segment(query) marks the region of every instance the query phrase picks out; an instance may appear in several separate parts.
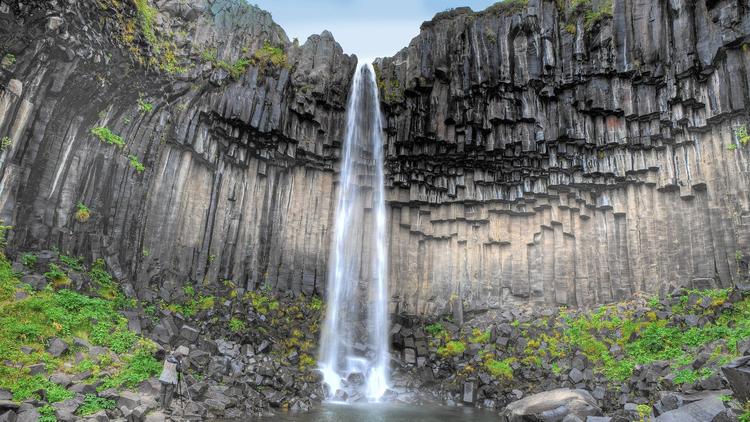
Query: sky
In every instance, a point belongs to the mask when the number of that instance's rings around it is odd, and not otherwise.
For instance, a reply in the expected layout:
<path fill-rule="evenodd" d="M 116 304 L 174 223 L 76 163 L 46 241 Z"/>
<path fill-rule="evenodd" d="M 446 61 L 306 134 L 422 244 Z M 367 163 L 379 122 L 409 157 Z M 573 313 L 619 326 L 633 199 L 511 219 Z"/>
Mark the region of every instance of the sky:
<path fill-rule="evenodd" d="M 432 18 L 435 13 L 454 7 L 469 6 L 475 11 L 484 9 L 498 0 L 248 0 L 271 13 L 275 22 L 282 26 L 291 40 L 297 37 L 302 44 L 311 34 L 318 34 L 327 29 L 331 32 L 347 54 L 356 54 L 361 61 L 371 61 L 377 57 L 391 56 L 408 45 L 412 38 L 418 35 L 421 23 Z"/>

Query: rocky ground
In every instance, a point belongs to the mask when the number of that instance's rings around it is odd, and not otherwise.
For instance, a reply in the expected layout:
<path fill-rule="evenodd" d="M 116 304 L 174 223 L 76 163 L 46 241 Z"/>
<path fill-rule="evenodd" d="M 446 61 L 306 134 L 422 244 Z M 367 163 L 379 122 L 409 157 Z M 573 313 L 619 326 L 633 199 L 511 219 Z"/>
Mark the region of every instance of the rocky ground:
<path fill-rule="evenodd" d="M 610 414 L 617 420 L 638 420 L 659 415 L 689 404 L 723 412 L 726 404 L 737 415 L 744 414 L 743 404 L 747 398 L 747 369 L 733 370 L 729 366 L 743 366 L 750 351 L 750 299 L 747 287 L 720 290 L 682 290 L 664 299 L 641 297 L 631 301 L 583 310 L 526 308 L 472 315 L 460 326 L 452 315 L 433 322 L 401 318 L 393 328 L 394 349 L 401 352 L 394 380 L 395 390 L 417 402 L 437 401 L 452 405 L 472 405 L 508 411 L 514 402 L 540 399 L 529 394 L 543 393 L 543 402 L 556 403 L 561 401 L 550 399 L 548 391 L 558 389 L 576 398 L 597 408 L 592 414 Z M 730 383 L 731 374 L 741 374 L 739 382 Z"/>
<path fill-rule="evenodd" d="M 100 261 L 87 268 L 78 259 L 51 251 L 22 254 L 13 263 L 0 254 L 0 358 L 4 364 L 0 372 L 0 421 L 145 420 L 208 420 L 270 414 L 276 411 L 305 411 L 323 398 L 323 391 L 317 373 L 313 370 L 318 326 L 322 304 L 316 297 L 310 300 L 273 297 L 265 291 L 245 293 L 228 281 L 222 283 L 223 289 L 212 294 L 188 285 L 181 300 L 172 303 L 139 301 L 127 298 Z M 157 379 L 166 352 L 184 345 L 190 348 L 181 394 L 174 402 L 170 412 L 162 412 L 157 404 L 160 385 Z"/>
<path fill-rule="evenodd" d="M 77 259 L 54 250 L 0 258 L 0 360 L 0 421 L 130 420 L 135 421 L 228 419 L 290 411 L 305 411 L 318 404 L 325 394 L 314 360 L 323 303 L 317 298 L 278 297 L 267 291 L 246 292 L 227 280 L 211 291 L 200 284 L 186 284 L 182 297 L 172 303 L 131 299 L 99 260 L 87 266 Z M 750 291 L 741 286 L 732 289 L 699 291 L 683 290 L 665 298 L 645 297 L 592 309 L 520 308 L 466 315 L 448 315 L 432 320 L 397 317 L 392 324 L 394 383 L 387 400 L 423 405 L 474 406 L 498 410 L 508 420 L 555 420 L 561 414 L 574 413 L 566 421 L 586 420 L 588 416 L 608 415 L 615 420 L 736 420 L 744 414 L 750 370 L 745 366 L 750 350 Z M 166 414 L 158 407 L 158 376 L 164 354 L 182 345 L 190 348 L 181 395 Z M 685 419 L 684 412 L 701 415 L 698 419 Z"/>

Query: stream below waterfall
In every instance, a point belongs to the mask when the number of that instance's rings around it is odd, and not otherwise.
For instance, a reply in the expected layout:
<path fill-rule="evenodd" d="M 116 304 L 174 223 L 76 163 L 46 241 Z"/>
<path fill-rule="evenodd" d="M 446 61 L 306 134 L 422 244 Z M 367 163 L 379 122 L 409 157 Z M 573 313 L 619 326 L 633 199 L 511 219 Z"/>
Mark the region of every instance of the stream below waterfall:
<path fill-rule="evenodd" d="M 309 412 L 293 414 L 282 414 L 269 417 L 262 417 L 251 420 L 258 422 L 357 422 L 441 422 L 445 421 L 458 422 L 468 421 L 477 422 L 494 422 L 498 420 L 498 414 L 487 411 L 473 408 L 456 408 L 402 405 L 398 404 L 356 404 L 344 405 L 327 403 Z"/>

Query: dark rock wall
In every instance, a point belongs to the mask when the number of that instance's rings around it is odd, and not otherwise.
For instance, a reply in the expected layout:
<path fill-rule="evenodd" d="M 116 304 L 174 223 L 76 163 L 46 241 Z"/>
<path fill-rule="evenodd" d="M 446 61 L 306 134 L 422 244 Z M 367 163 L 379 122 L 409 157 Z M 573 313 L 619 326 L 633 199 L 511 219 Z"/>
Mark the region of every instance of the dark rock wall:
<path fill-rule="evenodd" d="M 148 71 L 138 61 L 149 58 L 138 38 L 129 48 L 121 41 L 127 25 L 137 24 L 139 18 L 129 3 L 85 2 L 4 2 L 0 15 L 2 50 L 16 55 L 16 62 L 3 68 L 0 98 L 0 136 L 9 136 L 13 145 L 0 155 L 0 218 L 15 227 L 11 241 L 16 250 L 57 247 L 61 252 L 93 258 L 102 257 L 143 296 L 159 294 L 168 299 L 185 284 L 231 279 L 240 286 L 253 289 L 266 282 L 279 289 L 309 292 L 322 289 L 325 278 L 334 171 L 343 130 L 346 96 L 357 58 L 345 55 L 330 33 L 312 36 L 302 45 L 290 41 L 267 13 L 237 0 L 198 2 L 160 1 L 154 22 L 158 37 L 173 40 L 181 72 Z M 235 81 L 225 70 L 202 59 L 206 50 L 230 64 L 262 47 L 265 41 L 285 46 L 288 66 L 252 65 Z M 123 138 L 127 145 L 122 149 L 98 141 L 89 130 L 104 125 Z M 83 224 L 74 218 L 78 201 L 91 208 L 91 218 Z M 130 167 L 128 155 L 136 155 L 147 168 L 141 174 Z M 138 100 L 153 103 L 153 111 L 139 111 Z"/>
<path fill-rule="evenodd" d="M 750 31 L 749 1 L 614 0 L 614 17 L 589 28 L 583 18 L 563 17 L 553 1 L 530 0 L 521 13 L 459 9 L 437 15 L 403 51 L 378 63 L 386 125 L 390 216 L 390 264 L 394 311 L 420 314 L 499 307 L 525 301 L 580 305 L 623 299 L 640 292 L 666 292 L 678 286 L 703 287 L 726 286 L 746 275 L 750 246 L 750 147 L 728 148 L 739 141 L 735 131 L 750 124 L 747 113 L 750 55 L 744 39 Z M 105 258 L 120 278 L 129 279 L 138 295 L 172 297 L 187 282 L 210 285 L 226 278 L 249 290 L 267 282 L 276 289 L 308 293 L 324 289 L 340 142 L 343 136 L 346 96 L 357 58 L 345 55 L 329 33 L 313 36 L 301 45 L 290 40 L 265 12 L 236 0 L 156 1 L 155 33 L 174 47 L 156 52 L 132 28 L 140 19 L 129 1 L 4 1 L 0 3 L 0 52 L 17 58 L 0 69 L 0 137 L 8 136 L 13 144 L 0 154 L 0 218 L 15 227 L 11 241 L 15 250 L 56 247 L 69 254 Z M 285 48 L 288 66 L 251 65 L 235 80 L 226 69 L 206 61 L 206 51 L 229 65 L 260 50 L 266 41 Z M 128 143 L 123 150 L 100 142 L 89 131 L 105 125 Z M 91 208 L 91 220 L 81 224 L 74 216 L 79 200 Z M 154 70 L 169 51 L 180 71 Z M 128 155 L 137 156 L 147 169 L 140 174 L 129 165 Z M 138 99 L 153 103 L 154 111 L 139 112 Z"/>
<path fill-rule="evenodd" d="M 577 18 L 562 15 L 552 0 L 530 0 L 522 13 L 472 12 L 463 8 L 444 13 L 422 26 L 421 34 L 396 56 L 378 62 L 387 123 L 391 221 L 391 280 L 400 313 L 431 313 L 460 305 L 477 310 L 526 300 L 577 306 L 628 298 L 637 292 L 660 293 L 681 286 L 700 288 L 727 286 L 746 275 L 750 250 L 750 147 L 729 148 L 738 142 L 737 130 L 748 125 L 750 47 L 745 42 L 750 30 L 749 1 L 666 1 L 614 0 L 613 17 L 587 28 L 583 14 Z"/>

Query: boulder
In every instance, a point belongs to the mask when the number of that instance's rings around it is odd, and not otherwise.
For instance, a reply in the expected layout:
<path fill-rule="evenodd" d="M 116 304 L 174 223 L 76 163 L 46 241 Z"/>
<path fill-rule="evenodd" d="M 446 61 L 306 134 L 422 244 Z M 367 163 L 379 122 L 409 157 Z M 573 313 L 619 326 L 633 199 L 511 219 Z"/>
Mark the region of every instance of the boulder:
<path fill-rule="evenodd" d="M 744 356 L 737 359 L 725 366 L 721 368 L 736 398 L 743 402 L 750 400 L 750 356 Z"/>
<path fill-rule="evenodd" d="M 701 422 L 712 421 L 718 415 L 725 410 L 724 403 L 720 400 L 719 396 L 712 396 L 701 400 L 664 413 L 656 418 L 656 422 Z"/>
<path fill-rule="evenodd" d="M 532 395 L 517 401 L 510 403 L 500 415 L 500 421 L 509 422 L 559 422 L 570 414 L 584 420 L 589 416 L 601 416 L 601 410 L 594 399 L 588 391 L 578 389 L 576 390 L 562 388 Z"/>
<path fill-rule="evenodd" d="M 47 348 L 48 353 L 55 357 L 59 357 L 68 350 L 68 344 L 59 338 L 54 336 L 51 340 L 50 338 Z"/>

